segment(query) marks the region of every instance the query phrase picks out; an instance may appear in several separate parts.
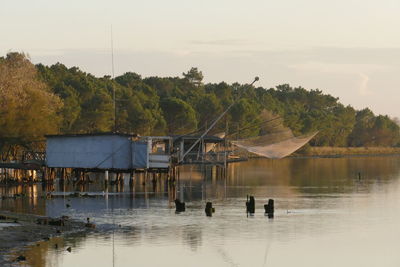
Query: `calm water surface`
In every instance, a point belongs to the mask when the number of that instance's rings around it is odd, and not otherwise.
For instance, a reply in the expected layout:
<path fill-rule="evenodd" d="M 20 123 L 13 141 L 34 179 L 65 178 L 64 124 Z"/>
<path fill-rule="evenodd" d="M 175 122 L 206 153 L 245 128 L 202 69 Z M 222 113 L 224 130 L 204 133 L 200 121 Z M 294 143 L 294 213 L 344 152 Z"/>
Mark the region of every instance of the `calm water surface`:
<path fill-rule="evenodd" d="M 0 208 L 54 216 L 67 215 L 83 221 L 89 216 L 98 226 L 98 232 L 84 236 L 80 235 L 66 238 L 56 238 L 39 246 L 32 246 L 26 253 L 29 262 L 27 266 L 69 267 L 78 266 L 203 266 L 363 266 L 400 266 L 400 157 L 368 157 L 362 158 L 318 159 L 290 159 L 276 160 L 258 159 L 231 165 L 228 179 L 217 179 L 209 170 L 204 177 L 198 169 L 187 167 L 182 171 L 180 184 L 173 188 L 161 180 L 155 185 L 149 181 L 144 187 L 140 178 L 133 189 L 127 185 L 117 188 L 111 187 L 105 192 L 100 182 L 78 190 L 98 195 L 93 198 L 75 198 L 59 197 L 49 200 L 38 197 L 43 194 L 42 187 L 34 187 L 1 189 L 0 194 L 26 192 L 30 196 L 16 201 L 8 200 L 0 201 Z M 254 195 L 256 200 L 256 214 L 247 218 L 245 211 L 246 194 Z M 269 219 L 264 216 L 263 206 L 269 198 L 275 199 L 275 219 Z M 173 202 L 175 196 L 185 199 L 187 212 L 176 215 Z M 212 201 L 216 211 L 212 218 L 206 217 L 204 211 L 205 201 Z M 56 194 L 77 189 L 67 186 L 62 189 L 55 187 Z M 67 246 L 72 246 L 72 254 L 65 250 Z M 66 203 L 70 204 L 72 208 L 66 208 Z M 361 179 L 357 178 L 360 171 Z"/>

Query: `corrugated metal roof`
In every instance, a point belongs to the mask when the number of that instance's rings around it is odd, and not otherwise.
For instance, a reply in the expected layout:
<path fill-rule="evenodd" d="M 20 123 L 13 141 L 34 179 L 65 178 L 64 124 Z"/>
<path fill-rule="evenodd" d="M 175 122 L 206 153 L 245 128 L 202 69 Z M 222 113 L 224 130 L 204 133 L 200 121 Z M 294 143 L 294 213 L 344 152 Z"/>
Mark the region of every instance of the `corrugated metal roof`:
<path fill-rule="evenodd" d="M 133 137 L 137 137 L 138 135 L 136 134 L 132 134 L 115 132 L 100 132 L 98 133 L 91 133 L 73 134 L 68 134 L 52 135 L 48 135 L 44 136 L 47 138 L 64 137 L 73 137 L 92 136 L 116 136 Z"/>

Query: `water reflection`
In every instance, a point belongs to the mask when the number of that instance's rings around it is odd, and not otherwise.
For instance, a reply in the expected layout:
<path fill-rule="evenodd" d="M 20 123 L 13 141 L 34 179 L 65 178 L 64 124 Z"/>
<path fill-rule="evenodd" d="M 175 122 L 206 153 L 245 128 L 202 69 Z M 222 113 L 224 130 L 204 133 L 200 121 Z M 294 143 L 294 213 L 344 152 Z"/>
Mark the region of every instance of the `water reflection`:
<path fill-rule="evenodd" d="M 16 212 L 25 213 L 30 213 L 40 215 L 46 215 L 46 200 L 42 197 L 41 193 L 42 191 L 39 185 L 35 184 L 33 185 L 22 185 L 10 187 L 0 187 L 0 209 L 7 210 L 11 210 Z"/>
<path fill-rule="evenodd" d="M 180 266 L 383 266 L 375 263 L 384 261 L 386 266 L 399 266 L 400 258 L 395 250 L 400 233 L 397 225 L 400 220 L 399 206 L 400 198 L 400 157 L 370 157 L 364 158 L 312 159 L 293 159 L 275 160 L 257 159 L 232 165 L 227 179 L 218 178 L 214 170 L 207 168 L 202 171 L 189 166 L 181 170 L 181 179 L 174 185 L 158 177 L 153 181 L 138 177 L 131 186 L 127 182 L 122 186 L 104 188 L 102 180 L 83 187 L 75 187 L 71 184 L 55 184 L 55 188 L 29 187 L 1 188 L 0 195 L 5 196 L 21 194 L 25 196 L 0 201 L 0 208 L 23 212 L 32 212 L 53 216 L 68 215 L 84 221 L 89 216 L 98 226 L 99 232 L 88 236 L 76 236 L 54 240 L 29 248 L 29 266 L 57 266 L 64 267 L 91 264 L 98 266 L 111 266 L 114 260 L 116 266 Z M 256 197 L 256 216 L 246 218 L 244 202 L 248 193 Z M 275 217 L 272 221 L 263 215 L 263 206 L 269 198 L 275 199 Z M 187 212 L 175 215 L 173 201 L 177 196 L 186 202 Z M 205 201 L 212 201 L 217 211 L 212 218 L 204 216 Z M 91 197 L 70 197 L 63 192 L 88 192 Z M 42 197 L 48 189 L 58 196 L 47 200 Z M 67 246 L 72 246 L 72 253 L 64 251 Z"/>

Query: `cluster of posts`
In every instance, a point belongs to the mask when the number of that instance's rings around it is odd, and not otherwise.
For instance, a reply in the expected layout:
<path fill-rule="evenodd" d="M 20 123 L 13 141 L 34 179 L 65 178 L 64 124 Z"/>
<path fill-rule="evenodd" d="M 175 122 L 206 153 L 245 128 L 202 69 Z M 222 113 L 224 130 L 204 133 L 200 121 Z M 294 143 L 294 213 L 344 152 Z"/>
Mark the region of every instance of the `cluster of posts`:
<path fill-rule="evenodd" d="M 248 215 L 253 216 L 255 213 L 255 200 L 254 196 L 251 196 L 247 195 L 246 208 L 247 217 Z M 274 216 L 274 201 L 273 199 L 269 199 L 267 204 L 264 204 L 265 214 L 268 218 L 272 219 Z M 174 203 L 175 201 L 176 213 L 178 213 L 185 212 L 186 208 L 185 202 L 181 202 L 179 199 L 175 199 Z M 211 217 L 215 210 L 212 205 L 212 202 L 207 202 L 206 205 L 205 210 L 206 216 Z"/>
<path fill-rule="evenodd" d="M 9 185 L 26 183 L 24 184 L 30 184 L 38 182 L 38 171 L 36 170 L 22 169 L 0 168 L 0 184 Z"/>
<path fill-rule="evenodd" d="M 254 196 L 247 196 L 246 206 L 246 210 L 247 216 L 252 215 L 250 216 L 254 215 L 255 211 L 255 200 Z M 269 199 L 268 202 L 268 204 L 264 204 L 265 214 L 266 216 L 267 214 L 268 218 L 273 218 L 274 216 L 274 201 L 273 199 Z"/>
<path fill-rule="evenodd" d="M 181 174 L 180 173 L 180 166 L 173 166 L 168 169 L 158 169 L 142 170 L 138 169 L 134 170 L 117 170 L 113 169 L 107 170 L 98 170 L 78 168 L 53 168 L 43 166 L 34 170 L 29 170 L 6 168 L 8 169 L 0 168 L 0 185 L 11 186 L 27 184 L 40 183 L 47 186 L 54 185 L 57 181 L 60 186 L 68 185 L 77 186 L 76 190 L 84 190 L 87 185 L 100 181 L 104 181 L 104 187 L 111 186 L 117 186 L 121 189 L 126 184 L 125 181 L 129 179 L 129 186 L 133 187 L 137 180 L 141 185 L 152 184 L 154 188 L 159 182 L 164 181 L 170 185 L 179 184 Z M 215 174 L 210 168 L 202 169 L 202 171 L 211 170 L 211 175 L 216 175 L 216 177 L 223 177 L 222 172 L 218 172 L 219 168 L 215 168 Z"/>
<path fill-rule="evenodd" d="M 251 215 L 255 215 L 254 214 L 256 210 L 256 202 L 254 198 L 254 196 L 247 196 L 246 207 L 247 216 Z M 268 218 L 274 218 L 274 201 L 273 199 L 269 199 L 267 204 L 264 205 L 265 215 L 268 215 Z"/>
<path fill-rule="evenodd" d="M 122 184 L 124 180 L 124 173 L 122 172 L 109 171 L 101 172 L 91 170 L 75 168 L 56 168 L 42 167 L 39 169 L 33 170 L 2 168 L 0 170 L 0 184 L 8 185 L 14 185 L 27 184 L 41 182 L 44 184 L 53 184 L 57 177 L 60 183 L 64 183 L 76 185 L 90 184 L 94 181 L 89 177 L 94 177 L 97 179 L 100 175 L 104 175 L 105 185 L 115 185 Z M 179 174 L 175 167 L 171 172 L 143 171 L 135 171 L 133 170 L 129 172 L 129 180 L 131 184 L 136 177 L 143 177 L 145 181 L 149 180 L 154 181 L 160 177 L 168 180 L 175 181 L 175 177 L 179 175 Z"/>

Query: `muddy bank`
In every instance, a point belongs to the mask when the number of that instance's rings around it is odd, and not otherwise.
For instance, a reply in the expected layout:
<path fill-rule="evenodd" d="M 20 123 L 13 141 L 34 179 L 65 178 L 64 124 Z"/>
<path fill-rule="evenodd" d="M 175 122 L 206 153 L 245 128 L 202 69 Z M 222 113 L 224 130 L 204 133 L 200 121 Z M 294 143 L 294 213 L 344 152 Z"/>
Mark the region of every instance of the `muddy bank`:
<path fill-rule="evenodd" d="M 66 235 L 79 232 L 87 232 L 91 230 L 91 227 L 87 227 L 86 223 L 78 221 L 72 220 L 66 217 L 58 218 L 52 218 L 29 214 L 21 214 L 4 211 L 0 211 L 0 266 L 13 266 L 12 263 L 23 262 L 30 257 L 22 252 L 16 257 L 11 251 L 19 250 L 23 251 L 23 248 L 34 243 L 42 241 L 47 241 L 58 236 Z M 40 246 L 40 243 L 36 244 Z"/>

